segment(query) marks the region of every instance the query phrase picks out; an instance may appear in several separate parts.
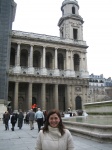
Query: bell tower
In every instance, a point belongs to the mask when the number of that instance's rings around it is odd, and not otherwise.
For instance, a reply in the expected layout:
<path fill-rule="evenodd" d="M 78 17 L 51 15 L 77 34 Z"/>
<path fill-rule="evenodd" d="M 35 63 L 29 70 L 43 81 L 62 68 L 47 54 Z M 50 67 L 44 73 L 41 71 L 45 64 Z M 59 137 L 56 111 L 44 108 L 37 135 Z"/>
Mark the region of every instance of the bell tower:
<path fill-rule="evenodd" d="M 62 16 L 59 20 L 58 25 L 60 29 L 60 37 L 65 39 L 78 40 L 83 40 L 83 23 L 84 23 L 83 19 L 79 14 L 79 6 L 77 1 L 75 0 L 64 0 L 61 7 L 62 15 Z"/>

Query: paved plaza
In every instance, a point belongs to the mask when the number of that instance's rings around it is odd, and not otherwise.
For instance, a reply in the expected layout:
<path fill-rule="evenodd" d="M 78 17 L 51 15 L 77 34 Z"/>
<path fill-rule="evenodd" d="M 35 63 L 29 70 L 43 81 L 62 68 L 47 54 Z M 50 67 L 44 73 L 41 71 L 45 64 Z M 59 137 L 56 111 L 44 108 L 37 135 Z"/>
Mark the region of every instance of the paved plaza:
<path fill-rule="evenodd" d="M 22 129 L 20 131 L 18 128 L 16 123 L 15 130 L 16 131 L 11 131 L 11 126 L 10 124 L 10 129 L 6 131 L 4 125 L 1 120 L 0 123 L 0 150 L 35 150 L 36 138 L 37 138 L 38 130 L 36 122 L 34 125 L 34 130 L 30 130 L 30 129 L 29 125 L 24 124 Z M 73 136 L 75 148 L 75 150 L 112 150 L 112 144 L 101 143 L 93 141 L 83 138 L 77 136 Z"/>

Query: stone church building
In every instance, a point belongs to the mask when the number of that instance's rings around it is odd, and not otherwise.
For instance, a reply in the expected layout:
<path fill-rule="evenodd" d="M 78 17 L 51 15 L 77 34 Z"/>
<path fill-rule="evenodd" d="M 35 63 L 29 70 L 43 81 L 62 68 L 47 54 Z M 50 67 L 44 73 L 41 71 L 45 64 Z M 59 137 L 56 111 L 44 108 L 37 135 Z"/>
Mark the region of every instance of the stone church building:
<path fill-rule="evenodd" d="M 10 107 L 14 110 L 23 109 L 21 110 L 26 111 L 31 108 L 33 104 L 37 104 L 37 107 L 41 107 L 43 111 L 44 110 L 48 110 L 53 108 L 57 108 L 61 111 L 66 111 L 69 106 L 73 111 L 81 109 L 84 109 L 84 103 L 86 103 L 88 98 L 89 78 L 89 74 L 87 68 L 87 49 L 88 47 L 86 43 L 83 39 L 83 23 L 84 23 L 83 19 L 79 14 L 79 6 L 77 0 L 64 0 L 61 7 L 62 15 L 59 20 L 58 24 L 60 33 L 60 37 L 53 36 L 27 32 L 21 31 L 17 31 L 13 30 L 11 35 L 10 58 L 9 68 L 8 75 L 8 100 L 10 103 Z"/>

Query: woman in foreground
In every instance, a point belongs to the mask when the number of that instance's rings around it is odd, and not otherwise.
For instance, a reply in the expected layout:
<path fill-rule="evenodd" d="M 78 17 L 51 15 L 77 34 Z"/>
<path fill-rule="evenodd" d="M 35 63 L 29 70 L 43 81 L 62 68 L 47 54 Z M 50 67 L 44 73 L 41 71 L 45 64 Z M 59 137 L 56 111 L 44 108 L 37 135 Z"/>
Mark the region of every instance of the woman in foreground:
<path fill-rule="evenodd" d="M 70 130 L 65 129 L 65 128 L 62 122 L 61 116 L 58 110 L 52 110 L 48 112 L 47 118 L 45 124 L 45 125 L 41 131 L 40 129 L 40 133 L 39 131 L 36 144 L 36 150 L 74 150 L 74 144 L 72 136 L 70 132 L 68 131 Z"/>

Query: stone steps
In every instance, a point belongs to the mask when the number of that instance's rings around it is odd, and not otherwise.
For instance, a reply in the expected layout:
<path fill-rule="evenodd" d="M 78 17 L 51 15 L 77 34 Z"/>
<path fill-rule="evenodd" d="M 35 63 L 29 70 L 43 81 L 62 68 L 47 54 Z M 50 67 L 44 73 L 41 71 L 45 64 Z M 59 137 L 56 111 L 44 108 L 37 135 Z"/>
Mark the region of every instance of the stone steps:
<path fill-rule="evenodd" d="M 97 125 L 93 124 L 81 123 L 66 121 L 63 120 L 63 122 L 66 128 L 70 130 L 73 135 L 79 135 L 83 137 L 85 137 L 89 139 L 101 142 L 112 143 L 112 126 L 110 125 Z"/>

